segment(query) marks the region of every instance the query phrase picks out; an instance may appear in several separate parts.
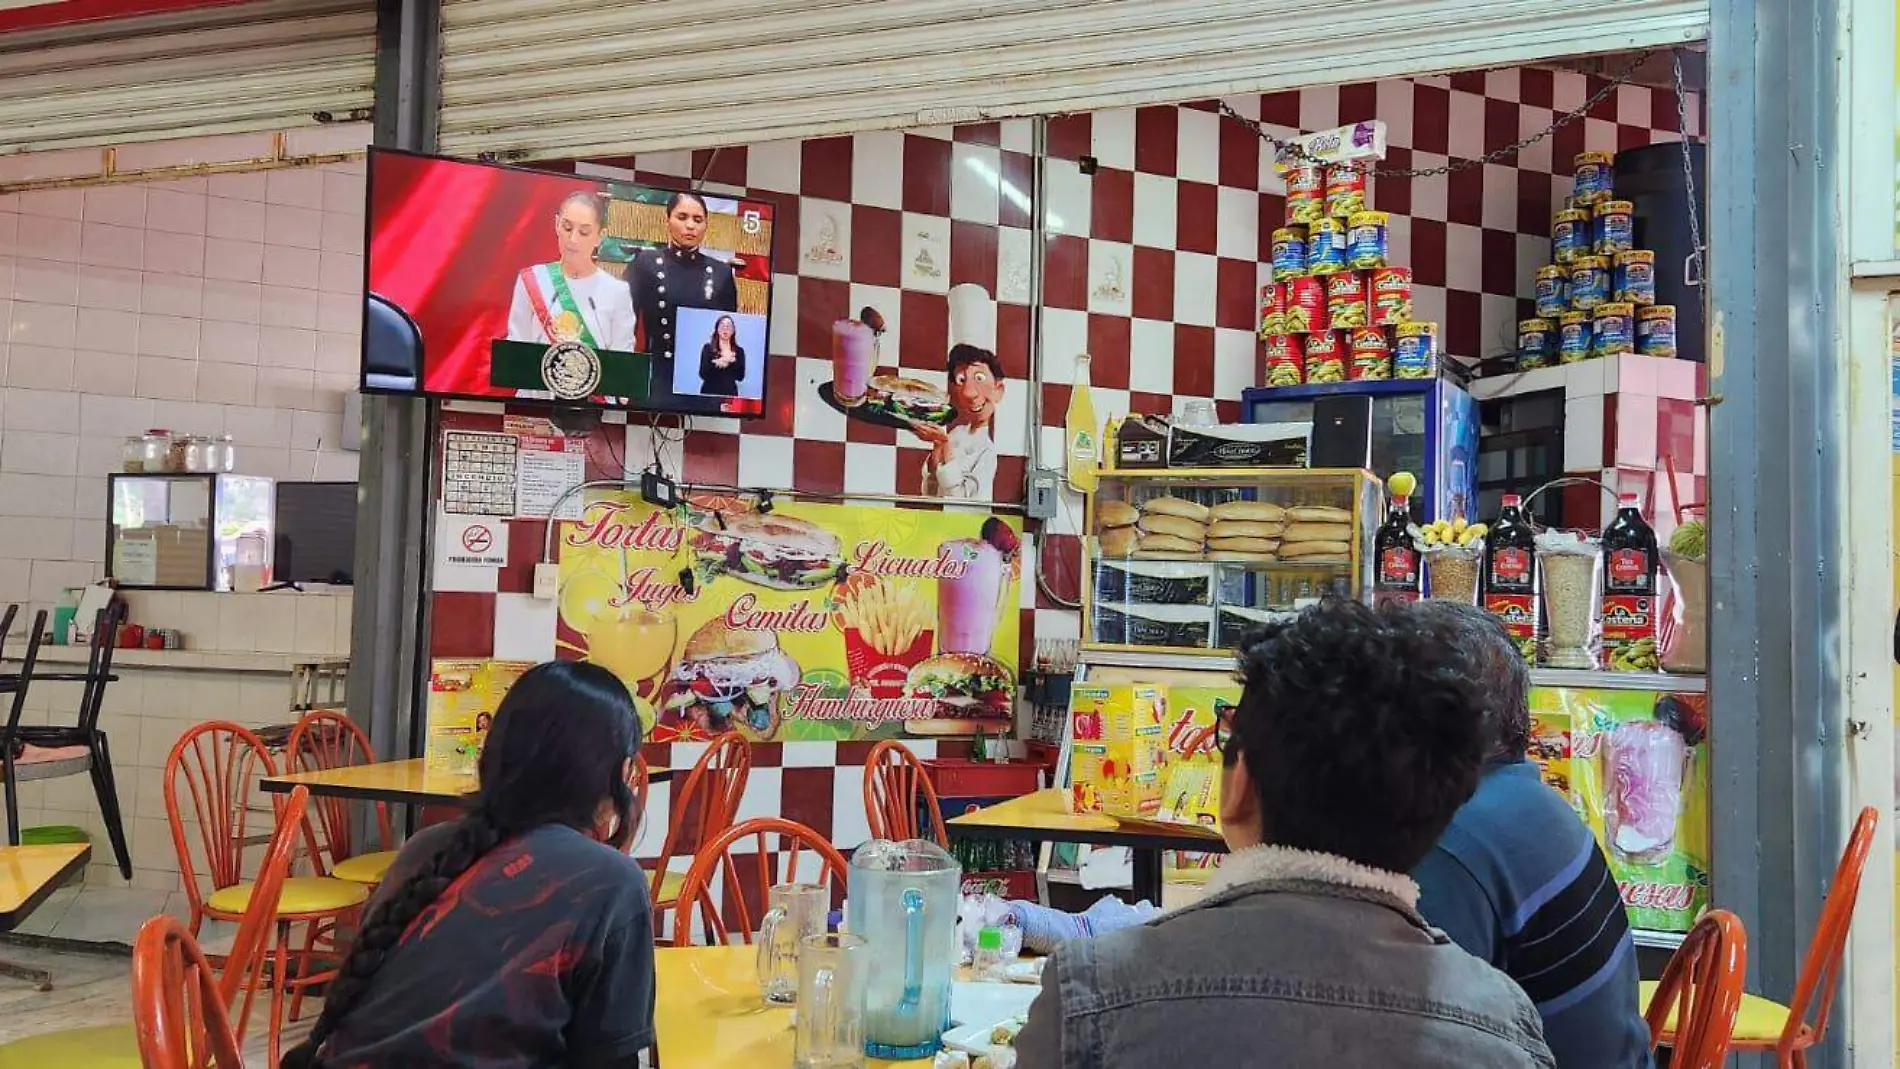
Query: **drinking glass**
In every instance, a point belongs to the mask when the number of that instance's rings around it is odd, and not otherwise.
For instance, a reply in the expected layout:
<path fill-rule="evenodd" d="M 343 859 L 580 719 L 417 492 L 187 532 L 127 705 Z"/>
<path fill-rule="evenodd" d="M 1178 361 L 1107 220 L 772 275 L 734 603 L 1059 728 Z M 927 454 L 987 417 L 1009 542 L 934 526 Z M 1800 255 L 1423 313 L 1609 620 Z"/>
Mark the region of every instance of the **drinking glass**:
<path fill-rule="evenodd" d="M 814 884 L 778 884 L 769 891 L 770 908 L 763 918 L 757 940 L 757 973 L 763 996 L 768 1004 L 788 1005 L 796 1002 L 799 989 L 799 950 L 804 938 L 824 933 L 828 902 L 827 888 Z"/>
<path fill-rule="evenodd" d="M 868 945 L 863 938 L 847 934 L 832 933 L 810 936 L 801 941 L 798 959 L 801 999 L 795 1024 L 794 1069 L 865 1069 L 864 1013 L 869 972 Z"/>

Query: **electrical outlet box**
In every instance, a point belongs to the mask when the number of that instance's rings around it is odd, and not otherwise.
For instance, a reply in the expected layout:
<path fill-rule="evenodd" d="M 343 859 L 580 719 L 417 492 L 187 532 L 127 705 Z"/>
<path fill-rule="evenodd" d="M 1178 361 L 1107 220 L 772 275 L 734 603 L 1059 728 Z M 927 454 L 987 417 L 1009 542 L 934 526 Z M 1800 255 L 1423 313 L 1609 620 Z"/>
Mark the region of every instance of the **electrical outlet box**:
<path fill-rule="evenodd" d="M 1058 509 L 1061 480 L 1061 473 L 1053 469 L 1034 469 L 1028 476 L 1026 491 L 1025 510 L 1027 518 L 1046 521 L 1054 518 Z"/>
<path fill-rule="evenodd" d="M 552 601 L 558 597 L 559 585 L 558 563 L 553 562 L 541 562 L 536 564 L 533 576 L 533 598 Z"/>

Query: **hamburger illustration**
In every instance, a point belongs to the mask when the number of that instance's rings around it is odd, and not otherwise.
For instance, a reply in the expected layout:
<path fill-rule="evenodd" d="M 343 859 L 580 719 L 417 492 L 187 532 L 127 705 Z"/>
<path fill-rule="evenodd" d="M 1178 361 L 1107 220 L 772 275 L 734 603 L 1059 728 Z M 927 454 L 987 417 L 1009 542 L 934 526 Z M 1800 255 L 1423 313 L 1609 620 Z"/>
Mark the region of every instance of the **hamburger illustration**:
<path fill-rule="evenodd" d="M 690 636 L 661 696 L 661 722 L 677 724 L 691 722 L 712 736 L 735 729 L 750 737 L 767 740 L 775 735 L 780 719 L 779 696 L 794 687 L 801 678 L 801 667 L 779 648 L 776 632 L 734 629 L 722 615 L 706 622 Z"/>
<path fill-rule="evenodd" d="M 912 734 L 929 735 L 969 734 L 1012 717 L 1016 683 L 1012 670 L 992 657 L 976 653 L 941 653 L 919 662 L 908 674 L 905 686 L 907 697 L 937 700 L 939 713 L 931 719 L 906 721 L 906 730 Z"/>
<path fill-rule="evenodd" d="M 697 558 L 712 572 L 725 572 L 753 584 L 781 589 L 812 589 L 838 579 L 844 567 L 840 542 L 834 534 L 806 520 L 782 514 L 714 513 L 699 525 L 690 541 Z"/>

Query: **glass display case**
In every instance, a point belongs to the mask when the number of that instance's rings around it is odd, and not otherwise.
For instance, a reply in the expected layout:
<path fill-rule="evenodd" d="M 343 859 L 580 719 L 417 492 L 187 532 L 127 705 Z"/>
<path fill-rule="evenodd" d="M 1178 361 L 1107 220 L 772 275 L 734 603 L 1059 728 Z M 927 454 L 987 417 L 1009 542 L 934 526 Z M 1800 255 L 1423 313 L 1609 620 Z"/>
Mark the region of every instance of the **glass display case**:
<path fill-rule="evenodd" d="M 132 474 L 116 473 L 108 476 L 107 576 L 123 588 L 178 590 L 232 590 L 237 580 L 248 590 L 268 583 L 274 534 L 274 480 L 269 477 L 203 473 Z"/>
<path fill-rule="evenodd" d="M 1381 515 L 1382 484 L 1374 475 L 1358 470 L 1226 469 L 1101 470 L 1097 492 L 1087 502 L 1084 583 L 1085 647 L 1211 653 L 1225 651 L 1248 628 L 1332 594 L 1363 600 L 1370 588 L 1370 545 Z"/>

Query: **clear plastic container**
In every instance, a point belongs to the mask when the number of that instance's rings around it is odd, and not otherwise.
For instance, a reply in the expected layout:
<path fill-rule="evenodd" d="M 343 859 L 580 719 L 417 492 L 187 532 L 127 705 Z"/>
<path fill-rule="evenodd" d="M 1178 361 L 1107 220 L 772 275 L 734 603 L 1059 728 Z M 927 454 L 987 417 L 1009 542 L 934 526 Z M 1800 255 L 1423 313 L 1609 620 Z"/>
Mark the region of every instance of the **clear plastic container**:
<path fill-rule="evenodd" d="M 978 982 L 1006 982 L 1005 970 L 1010 960 L 1005 951 L 1002 929 L 995 927 L 985 927 L 979 933 L 971 969 Z"/>
<path fill-rule="evenodd" d="M 1480 576 L 1482 551 L 1478 548 L 1444 547 L 1426 551 L 1428 596 L 1432 599 L 1457 601 L 1469 604 L 1476 603 Z"/>
<path fill-rule="evenodd" d="M 1594 639 L 1597 602 L 1594 587 L 1597 574 L 1598 549 L 1594 542 L 1553 532 L 1538 536 L 1538 554 L 1548 631 L 1544 652 L 1545 665 L 1555 668 L 1589 669 L 1595 667 L 1596 659 L 1591 650 Z"/>

